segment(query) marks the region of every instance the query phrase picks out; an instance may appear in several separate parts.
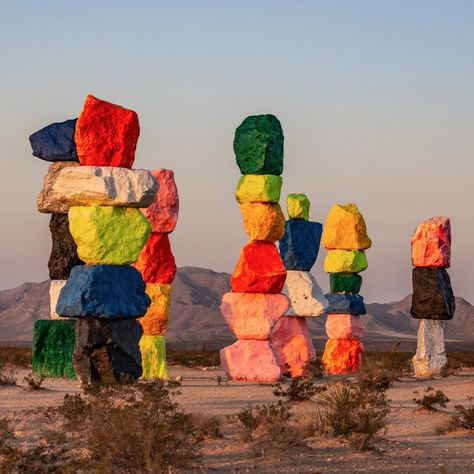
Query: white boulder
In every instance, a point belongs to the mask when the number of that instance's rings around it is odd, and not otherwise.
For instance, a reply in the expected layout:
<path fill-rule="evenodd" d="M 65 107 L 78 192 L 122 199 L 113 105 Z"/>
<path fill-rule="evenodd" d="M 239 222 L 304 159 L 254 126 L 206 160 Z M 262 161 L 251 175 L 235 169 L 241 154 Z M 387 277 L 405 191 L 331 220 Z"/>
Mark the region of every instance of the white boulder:
<path fill-rule="evenodd" d="M 444 334 L 445 324 L 442 320 L 421 319 L 419 325 L 418 334 L 417 351 L 412 360 L 413 365 L 416 376 L 422 377 L 439 375 L 447 363 L 447 358 L 445 348 Z"/>
<path fill-rule="evenodd" d="M 68 280 L 51 280 L 49 292 L 50 298 L 50 313 L 51 319 L 55 320 L 60 319 L 69 319 L 59 316 L 56 311 L 56 307 L 59 296 L 61 290 L 64 286 Z"/>

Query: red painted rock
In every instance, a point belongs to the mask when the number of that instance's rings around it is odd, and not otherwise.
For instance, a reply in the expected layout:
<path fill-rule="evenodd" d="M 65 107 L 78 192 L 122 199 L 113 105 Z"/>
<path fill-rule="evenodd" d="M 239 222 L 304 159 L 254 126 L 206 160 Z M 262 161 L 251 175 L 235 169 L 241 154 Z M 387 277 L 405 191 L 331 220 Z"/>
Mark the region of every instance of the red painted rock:
<path fill-rule="evenodd" d="M 308 361 L 316 357 L 315 349 L 311 339 L 306 319 L 302 317 L 286 316 L 278 320 L 272 332 L 271 343 L 274 350 L 277 354 L 281 371 L 285 374 L 290 373 L 292 377 L 299 377 L 303 375 Z"/>
<path fill-rule="evenodd" d="M 329 339 L 326 344 L 325 350 L 322 359 L 322 361 L 326 371 L 330 374 L 339 374 L 354 373 L 359 369 L 361 362 L 361 356 L 364 349 L 361 342 L 356 339 Z"/>
<path fill-rule="evenodd" d="M 153 232 L 166 233 L 170 233 L 175 229 L 179 210 L 179 198 L 176 184 L 174 178 L 174 174 L 172 170 L 164 169 L 155 169 L 150 172 L 158 180 L 159 186 L 153 203 L 148 208 L 143 210 L 147 219 L 151 222 Z"/>
<path fill-rule="evenodd" d="M 360 316 L 348 314 L 328 314 L 325 327 L 327 335 L 329 339 L 361 339 L 363 335 L 364 331 Z"/>
<path fill-rule="evenodd" d="M 229 378 L 236 380 L 256 381 L 265 382 L 275 382 L 280 378 L 281 372 L 274 353 L 271 348 L 269 341 L 257 340 L 238 340 L 235 343 L 220 350 L 220 359 L 221 365 Z"/>
<path fill-rule="evenodd" d="M 133 265 L 136 269 L 140 271 L 145 282 L 150 283 L 170 284 L 174 280 L 177 269 L 174 257 L 171 250 L 169 239 L 167 234 L 155 233 L 153 231 L 147 243 L 141 252 L 138 259 Z"/>
<path fill-rule="evenodd" d="M 251 293 L 280 293 L 284 285 L 286 278 L 286 271 L 280 256 L 276 247 L 273 243 L 260 241 L 256 241 L 248 244 L 243 247 L 241 251 L 239 260 L 235 268 L 231 278 L 232 292 Z"/>
<path fill-rule="evenodd" d="M 271 330 L 276 322 L 288 309 L 289 305 L 289 301 L 287 297 L 281 294 L 243 293 L 226 293 L 223 297 L 220 309 L 226 322 L 230 325 L 237 338 L 244 339 L 265 340 L 269 338 Z"/>
<path fill-rule="evenodd" d="M 96 98 L 89 94 L 85 101 L 83 109 L 77 121 L 75 133 L 75 139 L 78 158 L 81 165 L 98 166 L 111 166 L 131 168 L 134 161 L 136 145 L 139 135 L 139 124 L 138 115 L 133 111 Z"/>
<path fill-rule="evenodd" d="M 450 268 L 451 248 L 451 237 L 450 220 L 446 217 L 433 217 L 424 221 L 418 226 L 413 235 L 411 240 L 412 250 L 412 264 L 416 267 L 425 267 Z"/>

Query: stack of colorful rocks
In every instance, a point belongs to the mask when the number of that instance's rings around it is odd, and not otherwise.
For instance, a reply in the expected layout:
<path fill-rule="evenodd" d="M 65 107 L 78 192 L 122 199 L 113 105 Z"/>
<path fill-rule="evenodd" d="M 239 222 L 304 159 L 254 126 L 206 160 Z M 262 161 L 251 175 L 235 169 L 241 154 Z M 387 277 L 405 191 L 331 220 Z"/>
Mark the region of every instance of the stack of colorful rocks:
<path fill-rule="evenodd" d="M 283 317 L 278 320 L 272 333 L 272 345 L 278 355 L 280 367 L 283 373 L 295 377 L 302 376 L 309 361 L 315 358 L 316 354 L 305 317 L 318 317 L 323 314 L 327 306 L 327 301 L 316 281 L 310 272 L 318 256 L 322 230 L 322 224 L 309 221 L 310 202 L 305 194 L 289 194 L 287 198 L 287 207 L 289 220 L 285 224 L 285 232 L 279 243 L 280 253 L 287 272 L 286 282 L 283 291 L 290 299 L 290 307 Z"/>
<path fill-rule="evenodd" d="M 433 217 L 419 224 L 411 240 L 412 262 L 414 268 L 412 273 L 413 289 L 411 312 L 412 317 L 420 319 L 418 334 L 417 352 L 412 360 L 416 376 L 430 376 L 440 374 L 447 361 L 444 338 L 445 321 L 453 318 L 455 311 L 455 300 L 448 273 L 446 269 L 450 267 L 451 251 L 451 231 L 449 217 Z"/>
<path fill-rule="evenodd" d="M 284 217 L 279 204 L 282 181 L 281 174 L 283 170 L 283 133 L 280 122 L 274 115 L 248 116 L 237 129 L 233 144 L 237 162 L 242 175 L 236 190 L 236 198 L 240 206 L 245 230 L 251 241 L 242 248 L 239 259 L 231 278 L 231 292 L 224 295 L 221 306 L 221 310 L 224 318 L 238 338 L 237 342 L 221 350 L 220 355 L 221 364 L 229 378 L 241 380 L 277 381 L 281 374 L 280 368 L 269 339 L 274 324 L 285 314 L 289 306 L 288 298 L 281 293 L 286 277 L 286 271 L 275 244 L 284 233 Z"/>
<path fill-rule="evenodd" d="M 68 208 L 69 229 L 76 245 L 78 257 L 87 265 L 73 266 L 68 279 L 60 291 L 55 310 L 60 317 L 77 318 L 73 366 L 77 376 L 82 382 L 118 380 L 125 376 L 135 378 L 142 374 L 141 359 L 138 343 L 143 331 L 136 319 L 144 315 L 151 301 L 145 291 L 145 284 L 139 272 L 129 265 L 136 261 L 151 232 L 151 225 L 139 209 L 149 206 L 154 200 L 159 184 L 148 170 L 131 170 L 139 133 L 138 115 L 132 111 L 88 95 L 75 127 L 74 139 L 80 166 L 62 167 L 53 175 L 46 178 L 41 200 L 58 203 Z"/>
<path fill-rule="evenodd" d="M 157 169 L 150 171 L 159 183 L 159 189 L 152 204 L 144 212 L 152 227 L 151 236 L 134 266 L 140 271 L 146 284 L 146 292 L 152 301 L 145 316 L 139 319 L 143 329 L 143 335 L 140 340 L 140 347 L 142 358 L 143 378 L 167 378 L 166 351 L 164 336 L 167 330 L 169 313 L 171 301 L 171 285 L 175 277 L 177 270 L 174 257 L 172 253 L 168 234 L 174 231 L 177 222 L 179 207 L 179 199 L 173 171 L 166 169 Z"/>
<path fill-rule="evenodd" d="M 329 303 L 326 330 L 328 338 L 322 360 L 327 372 L 333 374 L 352 373 L 358 370 L 360 366 L 363 347 L 360 341 L 364 330 L 359 316 L 367 313 L 365 307 L 362 296 L 358 294 L 362 283 L 362 278 L 358 273 L 364 271 L 368 265 L 364 250 L 370 248 L 371 241 L 367 234 L 366 225 L 363 217 L 355 204 L 333 205 L 326 220 L 322 236 L 322 244 L 328 251 L 323 268 L 330 274 L 330 293 L 325 295 Z"/>

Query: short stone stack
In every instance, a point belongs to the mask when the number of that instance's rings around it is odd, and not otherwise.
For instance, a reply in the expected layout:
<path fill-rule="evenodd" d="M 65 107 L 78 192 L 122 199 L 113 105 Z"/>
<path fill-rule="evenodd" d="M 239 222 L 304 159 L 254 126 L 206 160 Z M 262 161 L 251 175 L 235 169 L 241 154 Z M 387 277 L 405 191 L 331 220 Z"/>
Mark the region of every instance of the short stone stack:
<path fill-rule="evenodd" d="M 306 317 L 320 317 L 324 312 L 328 303 L 314 277 L 310 272 L 318 256 L 322 230 L 322 224 L 309 221 L 310 200 L 303 194 L 289 194 L 287 198 L 287 208 L 289 220 L 285 224 L 285 232 L 279 243 L 280 252 L 287 274 L 285 285 L 283 292 L 290 298 L 290 307 L 283 317 L 278 320 L 272 332 L 272 345 L 278 355 L 279 363 L 283 374 L 293 377 L 299 377 L 303 375 L 308 362 L 316 357 L 316 352 L 310 335 Z"/>
<path fill-rule="evenodd" d="M 334 205 L 329 213 L 325 223 L 322 238 L 322 244 L 328 251 L 324 265 L 325 271 L 330 274 L 330 293 L 325 295 L 329 303 L 327 310 L 326 330 L 328 338 L 322 360 L 326 371 L 333 374 L 355 373 L 360 366 L 363 347 L 360 341 L 363 334 L 363 327 L 359 316 L 367 313 L 362 297 L 359 293 L 363 278 L 358 274 L 368 267 L 365 250 L 370 248 L 372 242 L 367 234 L 366 224 L 362 215 L 355 204 Z"/>
<path fill-rule="evenodd" d="M 67 212 L 69 230 L 77 250 L 77 257 L 86 264 L 73 266 L 67 280 L 60 290 L 56 305 L 52 304 L 52 311 L 60 317 L 76 319 L 73 367 L 78 379 L 84 383 L 120 380 L 125 377 L 138 378 L 141 374 L 141 358 L 138 343 L 143 331 L 136 319 L 144 315 L 151 301 L 145 292 L 145 284 L 139 272 L 129 265 L 136 261 L 151 232 L 151 225 L 140 210 L 153 202 L 158 186 L 156 180 L 148 170 L 131 170 L 139 133 L 138 117 L 135 112 L 88 95 L 75 127 L 73 137 L 80 166 L 59 166 L 56 162 L 46 178 L 44 188 L 38 199 L 38 208 L 50 205 Z"/>
<path fill-rule="evenodd" d="M 236 192 L 236 198 L 240 206 L 245 230 L 250 240 L 241 250 L 240 257 L 231 278 L 231 292 L 224 295 L 221 306 L 221 313 L 239 340 L 220 351 L 221 364 L 229 378 L 238 380 L 275 381 L 281 377 L 280 366 L 270 342 L 271 329 L 289 308 L 288 298 L 281 294 L 286 278 L 286 271 L 275 244 L 282 236 L 284 231 L 284 217 L 279 204 L 282 181 L 281 174 L 283 170 L 283 133 L 280 122 L 274 115 L 248 116 L 236 130 L 233 145 L 237 163 L 243 176 L 239 180 Z"/>
<path fill-rule="evenodd" d="M 449 275 L 446 269 L 450 267 L 451 253 L 451 231 L 449 217 L 433 217 L 419 224 L 412 237 L 411 243 L 413 270 L 412 274 L 413 288 L 411 311 L 412 318 L 420 319 L 418 334 L 417 352 L 412 359 L 415 375 L 420 377 L 438 375 L 447 364 L 447 359 L 444 339 L 445 321 L 453 318 L 455 311 L 455 300 Z"/>
<path fill-rule="evenodd" d="M 168 234 L 174 231 L 177 221 L 179 209 L 179 199 L 173 171 L 166 169 L 156 169 L 150 171 L 159 183 L 159 188 L 152 204 L 144 212 L 152 227 L 152 232 L 146 245 L 142 250 L 138 260 L 134 265 L 141 273 L 146 285 L 146 291 L 151 300 L 151 304 L 145 316 L 138 320 L 143 328 L 143 334 L 140 340 L 140 347 L 143 371 L 142 378 L 157 379 L 164 379 L 168 377 L 166 358 L 165 336 L 167 329 L 171 301 L 172 283 L 175 277 L 177 269 L 171 248 Z"/>

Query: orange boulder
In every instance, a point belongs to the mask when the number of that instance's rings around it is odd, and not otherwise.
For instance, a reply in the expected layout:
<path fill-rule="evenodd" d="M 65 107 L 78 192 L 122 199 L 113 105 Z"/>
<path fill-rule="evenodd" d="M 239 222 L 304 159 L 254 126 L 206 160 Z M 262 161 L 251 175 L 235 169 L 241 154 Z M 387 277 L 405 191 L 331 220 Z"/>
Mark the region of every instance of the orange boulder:
<path fill-rule="evenodd" d="M 330 374 L 339 374 L 354 373 L 359 369 L 361 362 L 361 357 L 363 350 L 362 343 L 356 339 L 329 339 L 326 344 L 325 350 L 322 359 L 322 361 L 326 371 Z"/>
<path fill-rule="evenodd" d="M 244 228 L 251 241 L 260 240 L 274 242 L 280 239 L 284 235 L 285 222 L 285 218 L 279 204 L 273 203 L 267 203 L 254 202 L 250 203 L 245 203 L 240 205 Z"/>
<path fill-rule="evenodd" d="M 171 301 L 171 285 L 166 284 L 148 283 L 146 286 L 146 294 L 151 298 L 151 303 L 144 317 L 138 319 L 143 329 L 143 335 L 148 336 L 162 336 L 166 333 L 168 324 L 168 317 Z"/>

